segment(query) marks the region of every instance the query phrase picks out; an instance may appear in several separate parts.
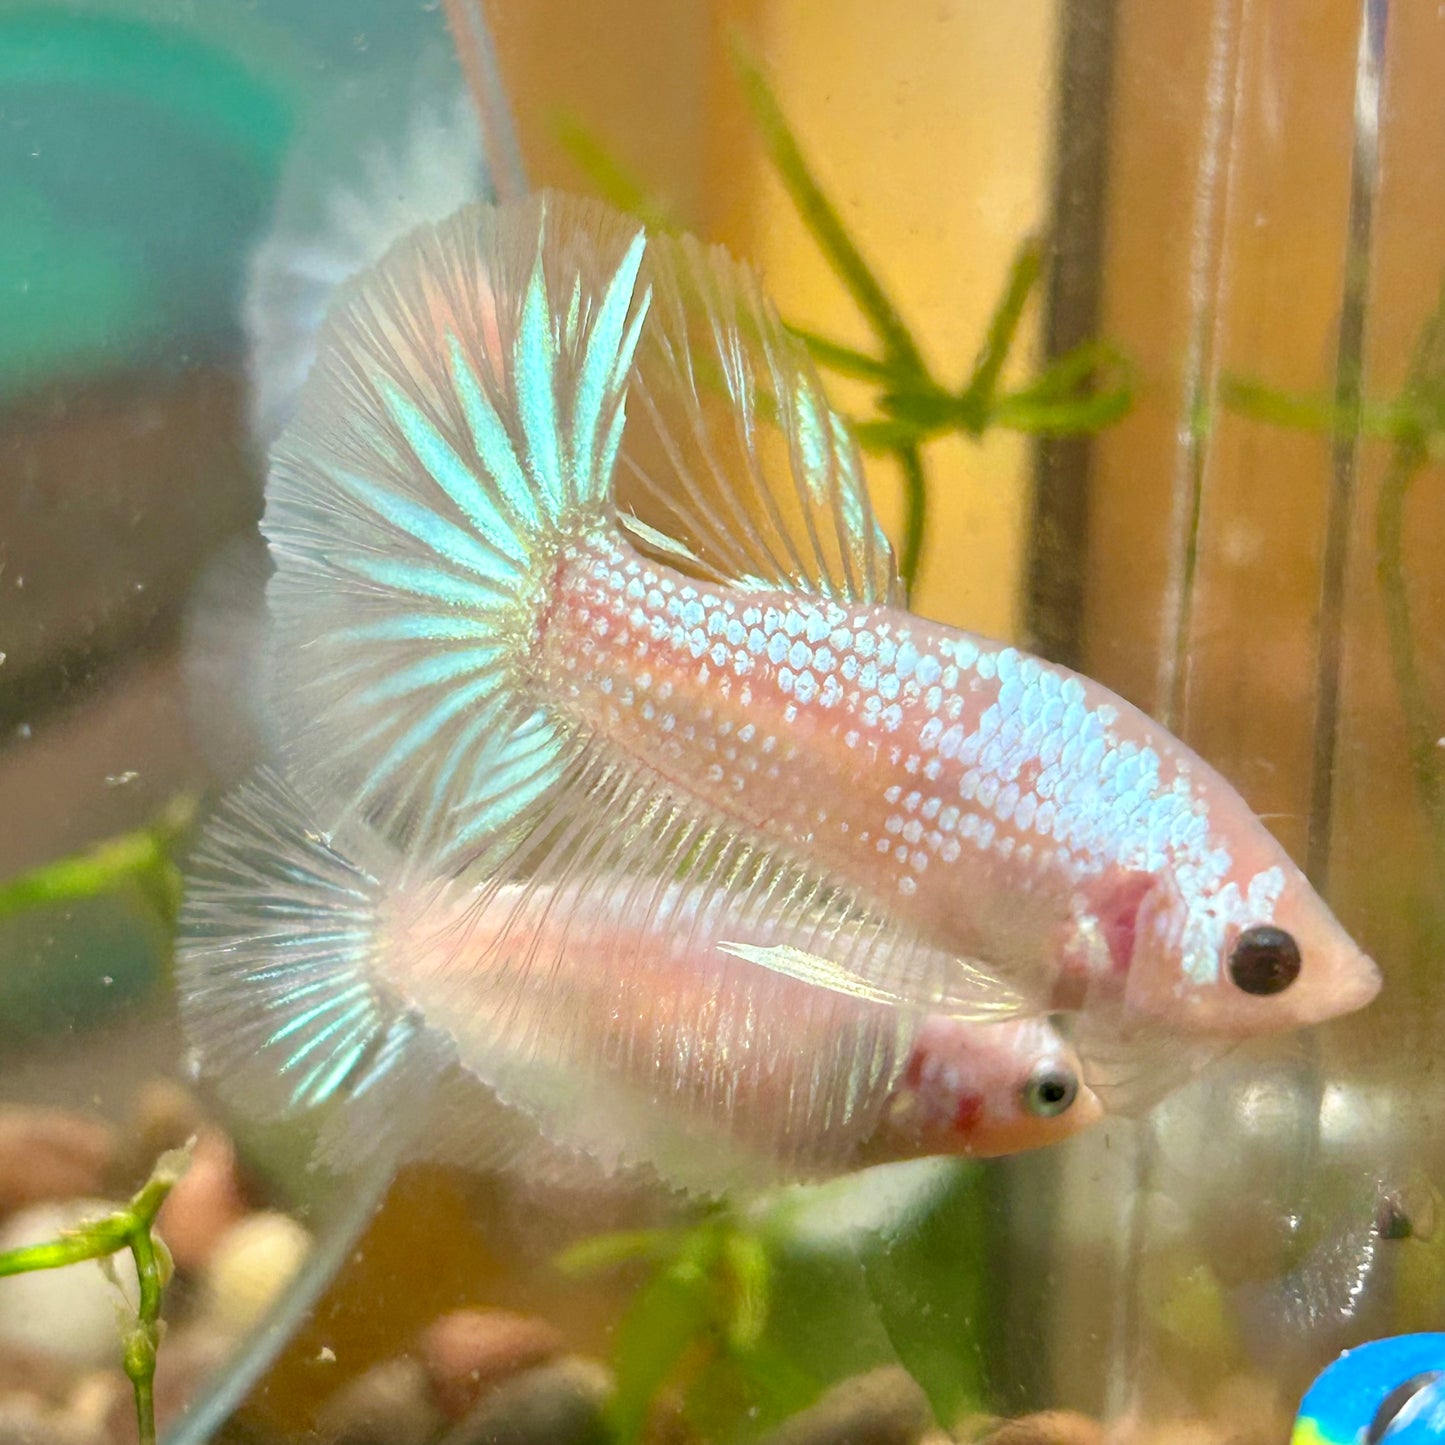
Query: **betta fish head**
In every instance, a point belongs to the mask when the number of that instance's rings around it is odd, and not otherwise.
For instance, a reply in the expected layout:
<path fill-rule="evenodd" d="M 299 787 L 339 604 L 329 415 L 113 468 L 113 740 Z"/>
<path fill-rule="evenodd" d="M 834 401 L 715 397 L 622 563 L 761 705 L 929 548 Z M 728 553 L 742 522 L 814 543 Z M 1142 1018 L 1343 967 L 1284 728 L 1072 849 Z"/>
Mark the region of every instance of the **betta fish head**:
<path fill-rule="evenodd" d="M 1340 925 L 1322 899 L 1276 841 L 1240 802 L 1227 813 L 1207 857 L 1183 857 L 1151 875 L 1146 886 L 1122 889 L 1135 906 L 1124 943 L 1126 975 L 1124 999 L 1127 1011 L 1188 1033 L 1232 1039 L 1295 1029 L 1351 1013 L 1369 1003 L 1380 989 L 1380 972 Z"/>
<path fill-rule="evenodd" d="M 975 1023 L 944 1016 L 929 1016 L 920 1027 L 883 1132 L 893 1158 L 914 1155 L 960 1155 L 990 1157 L 1025 1151 L 1065 1139 L 1103 1117 L 1100 1102 L 1083 1082 L 1077 1055 L 1046 1018 Z"/>

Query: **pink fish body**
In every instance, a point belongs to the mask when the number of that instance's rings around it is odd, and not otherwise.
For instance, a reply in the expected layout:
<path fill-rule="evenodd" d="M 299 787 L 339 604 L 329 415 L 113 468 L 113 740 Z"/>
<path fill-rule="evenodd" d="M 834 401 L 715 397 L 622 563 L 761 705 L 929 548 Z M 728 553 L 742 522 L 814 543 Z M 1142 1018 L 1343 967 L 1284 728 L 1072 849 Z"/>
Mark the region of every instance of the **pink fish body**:
<path fill-rule="evenodd" d="M 556 573 L 554 600 L 534 645 L 540 693 L 557 699 L 589 730 L 687 788 L 719 813 L 820 861 L 937 945 L 1032 987 L 1032 996 L 1056 1009 L 1076 1005 L 1094 992 L 1189 1030 L 1245 1034 L 1317 1021 L 1368 1002 L 1378 978 L 1282 850 L 1223 778 L 1144 715 L 1090 680 L 1007 647 L 879 605 L 863 608 L 776 591 L 712 588 L 604 542 L 564 553 Z M 1310 969 L 1286 999 L 1241 988 L 1229 975 L 1229 956 L 1242 931 L 1263 923 L 1289 932 Z"/>
<path fill-rule="evenodd" d="M 934 1154 L 986 1156 L 1034 1148 L 1066 1138 L 1101 1117 L 1072 1050 L 1045 1019 L 1017 1019 L 988 1024 L 925 1016 L 763 971 L 719 947 L 701 895 L 684 885 L 577 890 L 408 883 L 398 865 L 359 869 L 308 829 L 304 807 L 284 785 L 262 771 L 212 819 L 192 864 L 179 960 L 183 1007 L 192 1041 L 243 1111 L 279 1114 L 348 1093 L 401 1099 L 392 1111 L 403 1117 L 458 1067 L 554 1148 L 581 1154 L 610 1174 L 647 1164 L 669 1182 L 700 1192 L 836 1173 L 850 1167 Z M 447 1156 L 503 1165 L 516 1130 L 499 1126 L 496 1111 L 475 1112 L 447 1129 Z M 380 1122 L 363 1110 L 339 1131 L 333 1154 L 349 1158 L 374 1146 Z M 807 933 L 771 934 L 771 943 L 811 942 Z M 384 1041 L 408 1038 L 406 1056 Z M 396 1094 L 409 1077 L 416 1095 Z"/>
<path fill-rule="evenodd" d="M 332 316 L 295 422 L 275 450 L 264 526 L 277 570 L 270 592 L 286 768 L 329 827 L 382 833 L 429 869 L 546 887 L 580 877 L 688 875 L 719 916 L 718 939 L 756 968 L 915 1010 L 971 1018 L 1067 1007 L 1124 1035 L 1138 1025 L 1216 1041 L 1320 1021 L 1368 1003 L 1379 976 L 1235 790 L 1177 740 L 1101 686 L 1011 648 L 911 616 L 900 605 L 889 550 L 867 504 L 856 454 L 803 355 L 741 268 L 686 241 L 652 238 L 603 208 L 553 197 L 497 209 L 475 206 L 399 246 Z M 767 922 L 792 929 L 797 916 L 833 918 L 808 949 L 762 940 Z"/>

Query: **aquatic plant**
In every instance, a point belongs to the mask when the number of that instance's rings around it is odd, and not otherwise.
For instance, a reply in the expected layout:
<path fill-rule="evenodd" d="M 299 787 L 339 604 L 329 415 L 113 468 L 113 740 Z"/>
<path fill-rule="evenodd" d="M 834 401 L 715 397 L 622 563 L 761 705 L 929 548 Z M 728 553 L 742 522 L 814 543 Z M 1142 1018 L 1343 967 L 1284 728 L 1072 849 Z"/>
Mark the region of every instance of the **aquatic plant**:
<path fill-rule="evenodd" d="M 695 1210 L 672 1228 L 610 1233 L 580 1240 L 556 1257 L 559 1269 L 577 1279 L 608 1271 L 629 1271 L 638 1283 L 615 1331 L 611 1365 L 616 1382 L 612 1422 L 620 1445 L 643 1439 L 664 1401 L 671 1403 L 701 1439 L 735 1439 L 763 1433 L 811 1405 L 831 1386 L 886 1365 L 902 1365 L 918 1384 L 938 1421 L 947 1421 L 983 1407 L 983 1361 L 994 1319 L 981 1260 L 986 1254 L 985 1174 L 975 1163 L 934 1161 L 801 1186 Z"/>
<path fill-rule="evenodd" d="M 893 458 L 903 478 L 904 518 L 898 572 L 910 593 L 915 585 L 928 529 L 930 490 L 923 449 L 930 440 L 953 433 L 977 442 L 995 427 L 1036 436 L 1087 435 L 1117 422 L 1131 409 L 1134 391 L 1132 368 L 1121 349 L 1105 339 L 1089 340 L 1048 361 L 1035 379 L 1014 389 L 1000 384 L 1026 308 L 1042 275 L 1048 250 L 1043 237 L 1029 236 L 1020 243 L 969 374 L 960 385 L 940 380 L 928 365 L 919 342 L 821 184 L 762 69 L 736 44 L 733 61 L 767 154 L 805 227 L 873 333 L 878 351 L 869 353 L 803 327 L 789 325 L 822 369 L 872 387 L 872 415 L 847 418 L 863 450 Z M 571 116 L 558 120 L 558 138 L 603 197 L 657 229 L 677 229 L 675 217 L 595 135 Z"/>
<path fill-rule="evenodd" d="M 163 1293 L 173 1271 L 166 1246 L 154 1232 L 155 1221 L 165 1201 L 190 1164 L 188 1147 L 163 1153 L 143 1186 L 122 1209 L 78 1226 L 53 1240 L 0 1253 L 0 1279 L 25 1273 L 59 1268 L 87 1261 L 107 1262 L 116 1254 L 128 1249 L 134 1261 L 139 1285 L 135 1324 L 122 1337 L 122 1364 L 134 1392 L 140 1445 L 155 1445 L 156 1432 L 153 1389 L 157 1355 L 162 1335 L 161 1312 Z"/>
<path fill-rule="evenodd" d="M 198 800 L 193 794 L 180 794 L 171 799 L 151 822 L 0 882 L 0 918 L 33 908 L 93 897 L 127 886 L 137 889 L 168 927 L 175 927 L 183 887 L 176 855 L 197 813 Z"/>

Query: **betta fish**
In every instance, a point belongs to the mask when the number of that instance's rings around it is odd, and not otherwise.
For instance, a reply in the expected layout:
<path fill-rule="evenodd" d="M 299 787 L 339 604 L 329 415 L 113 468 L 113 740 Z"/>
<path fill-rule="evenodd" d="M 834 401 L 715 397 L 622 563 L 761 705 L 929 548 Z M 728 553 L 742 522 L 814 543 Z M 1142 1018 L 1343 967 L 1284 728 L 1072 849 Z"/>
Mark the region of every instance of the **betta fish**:
<path fill-rule="evenodd" d="M 598 203 L 545 194 L 502 206 L 475 205 L 412 234 L 337 299 L 291 423 L 273 450 L 263 527 L 272 555 L 270 684 L 283 766 L 322 828 L 342 842 L 375 836 L 408 856 L 416 876 L 484 879 L 488 890 L 638 890 L 656 916 L 635 918 L 641 936 L 666 927 L 667 882 L 683 878 L 718 950 L 752 966 L 755 987 L 771 974 L 926 1016 L 984 1019 L 1068 1009 L 1108 1040 L 1147 1034 L 1176 1054 L 1341 1016 L 1371 1001 L 1380 977 L 1262 823 L 1222 776 L 1140 711 L 1087 677 L 905 610 L 888 543 L 869 505 L 856 448 L 808 362 L 746 268 L 690 239 L 652 235 Z M 557 949 L 529 955 L 545 976 Z"/>
<path fill-rule="evenodd" d="M 311 829 L 305 803 L 264 768 L 233 793 L 208 823 L 191 863 L 177 964 L 183 1015 L 192 1045 L 240 1111 L 268 1120 L 346 1100 L 325 1132 L 322 1156 L 341 1166 L 376 1150 L 386 1134 L 415 1128 L 418 1110 L 457 1099 L 448 1073 L 473 1081 L 549 1146 L 619 1174 L 647 1165 L 668 1183 L 703 1194 L 927 1155 L 988 1156 L 1034 1148 L 1070 1136 L 1102 1116 L 1070 1047 L 1043 1018 L 983 1024 L 913 1013 L 761 970 L 720 948 L 714 899 L 690 883 L 639 876 L 608 892 L 577 884 L 549 888 L 408 878 L 406 860 L 378 846 L 364 865 L 345 856 Z M 516 1160 L 509 1153 L 522 1130 L 473 1107 L 422 1132 L 424 1152 L 447 1136 L 444 1158 L 494 1167 L 532 1167 L 535 1150 Z M 762 936 L 784 945 L 815 947 L 813 935 L 774 922 Z"/>

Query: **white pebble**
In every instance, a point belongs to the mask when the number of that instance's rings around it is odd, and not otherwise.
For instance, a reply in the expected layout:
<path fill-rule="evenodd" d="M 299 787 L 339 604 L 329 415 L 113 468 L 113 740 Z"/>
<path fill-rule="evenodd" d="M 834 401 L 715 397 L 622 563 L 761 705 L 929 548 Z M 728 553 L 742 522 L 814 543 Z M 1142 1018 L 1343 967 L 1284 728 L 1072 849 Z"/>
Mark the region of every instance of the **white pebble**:
<path fill-rule="evenodd" d="M 216 1245 L 204 1275 L 210 1321 L 220 1329 L 239 1334 L 254 1326 L 295 1276 L 311 1248 L 311 1239 L 304 1227 L 284 1213 L 266 1211 L 249 1215 L 227 1230 Z"/>

